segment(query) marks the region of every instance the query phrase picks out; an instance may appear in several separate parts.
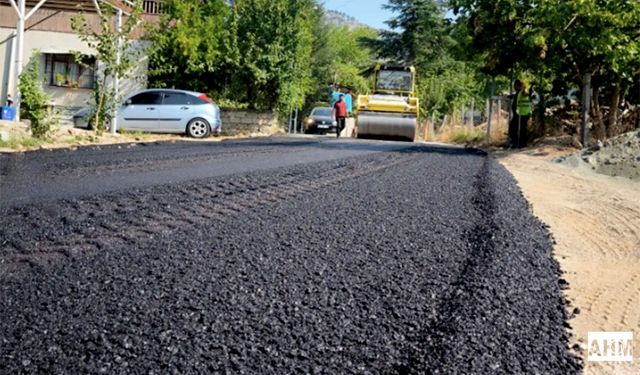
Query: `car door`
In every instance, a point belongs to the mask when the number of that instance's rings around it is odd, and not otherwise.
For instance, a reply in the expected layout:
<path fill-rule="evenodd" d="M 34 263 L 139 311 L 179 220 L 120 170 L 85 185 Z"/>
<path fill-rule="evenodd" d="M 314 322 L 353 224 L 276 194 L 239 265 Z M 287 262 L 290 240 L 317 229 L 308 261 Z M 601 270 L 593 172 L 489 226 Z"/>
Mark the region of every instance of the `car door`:
<path fill-rule="evenodd" d="M 162 96 L 160 91 L 146 91 L 133 96 L 123 105 L 118 114 L 119 124 L 119 128 L 126 130 L 141 130 L 152 131 L 154 127 L 157 127 L 158 117 L 158 108 L 162 102 Z"/>
<path fill-rule="evenodd" d="M 184 132 L 186 128 L 186 124 L 190 120 L 196 98 L 191 95 L 185 93 L 172 91 L 163 91 L 163 101 L 158 110 L 158 124 L 162 127 L 163 131 L 174 132 Z"/>

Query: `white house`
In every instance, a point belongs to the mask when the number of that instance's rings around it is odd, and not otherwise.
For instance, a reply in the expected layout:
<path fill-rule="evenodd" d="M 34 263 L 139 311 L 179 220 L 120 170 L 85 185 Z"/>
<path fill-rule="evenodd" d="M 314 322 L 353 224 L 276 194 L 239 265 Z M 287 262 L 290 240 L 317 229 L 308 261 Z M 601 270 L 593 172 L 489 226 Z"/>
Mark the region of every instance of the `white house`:
<path fill-rule="evenodd" d="M 44 90 L 51 96 L 53 104 L 70 112 L 85 106 L 94 83 L 96 71 L 101 64 L 92 57 L 93 51 L 71 30 L 71 18 L 80 13 L 85 14 L 89 25 L 97 26 L 99 22 L 97 11 L 99 2 L 107 3 L 117 10 L 122 10 L 124 18 L 131 9 L 131 0 L 0 0 L 0 104 L 5 105 L 8 95 L 15 97 L 17 80 L 16 75 L 16 61 L 22 61 L 22 66 L 26 65 L 34 53 L 40 53 L 41 72 L 44 78 Z M 147 68 L 146 59 L 142 58 L 129 80 L 119 83 L 119 93 L 123 96 L 146 86 L 146 76 Z M 144 11 L 143 19 L 153 22 L 158 19 L 161 8 L 161 2 L 157 0 L 143 1 Z M 32 13 L 24 23 L 23 54 L 22 59 L 18 59 L 18 54 L 20 20 L 18 15 L 23 1 L 25 6 L 25 15 Z M 73 56 L 74 51 L 87 55 L 87 64 L 78 64 Z M 142 28 L 134 32 L 134 37 L 142 37 Z"/>

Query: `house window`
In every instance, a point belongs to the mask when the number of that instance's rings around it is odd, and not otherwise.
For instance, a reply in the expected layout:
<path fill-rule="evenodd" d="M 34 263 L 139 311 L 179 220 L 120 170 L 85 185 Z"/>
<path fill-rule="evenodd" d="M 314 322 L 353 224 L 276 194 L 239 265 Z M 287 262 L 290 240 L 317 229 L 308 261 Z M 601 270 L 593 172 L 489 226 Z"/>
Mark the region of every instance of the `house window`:
<path fill-rule="evenodd" d="M 47 82 L 50 86 L 81 88 L 91 89 L 94 85 L 95 75 L 95 68 L 96 62 L 95 57 L 89 56 L 84 57 L 82 64 L 78 63 L 74 55 L 70 54 L 45 54 L 45 75 Z"/>

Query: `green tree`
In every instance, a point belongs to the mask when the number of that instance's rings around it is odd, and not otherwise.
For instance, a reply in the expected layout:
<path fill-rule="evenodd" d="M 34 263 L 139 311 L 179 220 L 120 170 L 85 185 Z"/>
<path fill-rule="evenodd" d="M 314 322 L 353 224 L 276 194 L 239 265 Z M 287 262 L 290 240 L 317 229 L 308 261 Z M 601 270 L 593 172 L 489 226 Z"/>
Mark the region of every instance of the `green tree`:
<path fill-rule="evenodd" d="M 392 11 L 396 15 L 387 21 L 391 30 L 382 30 L 379 39 L 371 40 L 370 44 L 376 47 L 379 56 L 384 59 L 407 65 L 421 65 L 429 62 L 445 53 L 454 43 L 449 34 L 448 22 L 444 16 L 445 10 L 440 2 L 433 0 L 389 0 L 384 7 Z"/>
<path fill-rule="evenodd" d="M 230 9 L 224 0 L 201 1 L 183 0 L 167 0 L 163 8 L 165 12 L 159 23 L 150 28 L 147 36 L 152 42 L 149 52 L 149 70 L 150 82 L 157 87 L 177 87 L 206 92 L 222 91 L 228 83 L 229 71 L 228 67 L 234 64 L 238 58 L 233 35 L 234 28 L 230 23 Z"/>
<path fill-rule="evenodd" d="M 42 90 L 43 77 L 40 74 L 40 62 L 41 54 L 35 52 L 19 78 L 19 90 L 21 94 L 21 101 L 20 114 L 21 118 L 29 120 L 33 137 L 40 138 L 45 137 L 56 121 L 56 116 L 47 111 L 47 102 L 49 98 Z"/>
<path fill-rule="evenodd" d="M 461 20 L 465 21 L 472 36 L 471 48 L 470 52 L 481 57 L 484 62 L 483 72 L 493 77 L 500 75 L 508 76 L 514 71 L 526 70 L 526 66 L 521 68 L 518 64 L 529 62 L 533 52 L 527 49 L 522 37 L 523 30 L 529 27 L 525 17 L 532 7 L 531 1 L 513 0 L 450 0 L 449 5 L 455 14 L 463 16 Z"/>
<path fill-rule="evenodd" d="M 446 10 L 442 1 L 430 0 L 389 0 L 386 7 L 394 12 L 395 16 L 387 22 L 392 30 L 380 33 L 380 38 L 365 40 L 366 44 L 374 47 L 380 58 L 391 62 L 416 66 L 418 77 L 418 94 L 421 100 L 421 113 L 425 115 L 429 114 L 444 115 L 474 100 L 479 101 L 482 85 L 478 83 L 479 67 L 478 63 L 469 57 L 467 49 L 472 40 L 466 28 L 460 26 L 460 21 L 453 23 L 445 17 Z"/>
<path fill-rule="evenodd" d="M 374 29 L 367 27 L 358 27 L 351 29 L 346 26 L 329 26 L 327 32 L 327 37 L 329 64 L 327 64 L 324 74 L 324 81 L 351 87 L 358 92 L 363 92 L 369 90 L 369 83 L 367 79 L 362 76 L 361 72 L 371 67 L 376 62 L 376 57 L 374 53 L 370 48 L 364 47 L 360 44 L 361 39 L 373 38 L 377 38 L 377 33 Z"/>
<path fill-rule="evenodd" d="M 71 23 L 72 28 L 89 47 L 95 50 L 95 57 L 98 62 L 99 66 L 91 100 L 92 122 L 98 133 L 102 132 L 112 119 L 113 114 L 117 108 L 120 100 L 109 83 L 109 79 L 120 79 L 127 78 L 130 74 L 130 69 L 137 60 L 138 54 L 133 45 L 131 35 L 132 31 L 139 23 L 142 10 L 142 1 L 137 1 L 133 11 L 127 18 L 119 30 L 114 15 L 114 9 L 108 4 L 100 3 L 99 27 L 96 31 L 87 21 L 86 17 L 82 14 L 72 18 Z M 82 54 L 76 53 L 76 61 L 82 65 L 87 59 Z"/>
<path fill-rule="evenodd" d="M 524 34 L 530 46 L 544 52 L 541 58 L 545 55 L 562 56 L 561 60 L 555 64 L 547 63 L 557 77 L 578 85 L 582 83 L 586 74 L 592 75 L 594 90 L 593 103 L 592 107 L 596 122 L 596 137 L 601 138 L 614 135 L 613 130 L 618 121 L 618 108 L 622 98 L 633 84 L 633 77 L 640 72 L 640 2 L 635 1 L 557 0 L 536 0 L 528 15 L 532 27 L 528 28 Z M 606 98 L 610 109 L 608 119 L 603 119 L 602 98 Z"/>
<path fill-rule="evenodd" d="M 504 75 L 531 76 L 543 99 L 552 94 L 564 95 L 570 87 L 581 87 L 586 75 L 590 73 L 594 85 L 593 112 L 597 124 L 596 134 L 599 138 L 613 135 L 612 129 L 616 127 L 619 103 L 632 84 L 632 77 L 639 73 L 640 3 L 636 1 L 566 0 L 531 0 L 527 1 L 513 0 L 451 0 L 452 9 L 468 18 L 468 27 L 473 36 L 473 52 L 484 59 L 484 70 L 493 76 Z M 604 120 L 601 102 L 604 98 L 611 109 L 608 119 Z M 540 112 L 544 112 L 544 106 L 540 106 Z"/>
<path fill-rule="evenodd" d="M 309 92 L 313 91 L 312 66 L 311 56 L 314 44 L 314 27 L 318 21 L 317 3 L 313 0 L 237 0 L 230 6 L 224 0 L 201 1 L 169 0 L 161 25 L 149 34 L 152 45 L 150 59 L 150 81 L 157 86 L 173 86 L 207 92 L 214 98 L 229 103 L 245 103 L 252 109 L 276 109 L 283 113 L 301 105 Z"/>
<path fill-rule="evenodd" d="M 311 91 L 311 56 L 313 48 L 313 25 L 317 21 L 316 2 L 312 0 L 236 0 L 233 7 L 232 22 L 236 30 L 236 38 L 239 57 L 234 70 L 234 76 L 237 95 L 247 102 L 253 108 L 277 108 L 282 113 L 286 113 L 292 109 L 301 106 L 307 93 Z"/>

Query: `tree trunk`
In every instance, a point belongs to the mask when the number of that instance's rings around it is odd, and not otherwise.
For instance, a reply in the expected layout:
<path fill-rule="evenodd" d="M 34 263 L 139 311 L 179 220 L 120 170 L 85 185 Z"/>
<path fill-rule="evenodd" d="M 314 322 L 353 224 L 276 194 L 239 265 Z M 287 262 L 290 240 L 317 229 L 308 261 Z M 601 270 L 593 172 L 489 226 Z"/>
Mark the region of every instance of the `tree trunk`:
<path fill-rule="evenodd" d="M 249 109 L 254 110 L 257 108 L 256 102 L 257 98 L 256 88 L 254 83 L 250 82 L 247 86 L 247 95 L 248 105 Z"/>
<path fill-rule="evenodd" d="M 546 125 L 545 121 L 546 103 L 546 97 L 543 92 L 539 93 L 539 101 L 537 111 L 538 120 L 539 128 L 539 136 L 544 137 L 546 136 Z"/>
<path fill-rule="evenodd" d="M 102 109 L 105 103 L 105 98 L 106 94 L 105 92 L 106 82 L 106 78 L 102 79 L 102 84 L 100 84 L 100 89 L 98 98 L 98 102 L 96 104 L 95 124 L 94 124 L 97 135 L 102 135 L 104 128 L 104 119 L 101 115 L 102 113 Z"/>
<path fill-rule="evenodd" d="M 616 83 L 612 90 L 611 95 L 610 109 L 608 122 L 606 132 L 607 137 L 613 137 L 615 129 L 617 125 L 618 119 L 618 109 L 620 101 L 621 86 L 620 82 L 616 82 Z"/>
<path fill-rule="evenodd" d="M 546 114 L 546 94 L 543 90 L 543 73 L 542 70 L 539 74 L 539 84 L 538 82 L 539 90 L 538 94 L 539 98 L 539 101 L 537 109 L 538 125 L 538 131 L 540 137 L 545 137 L 546 135 L 545 112 Z"/>
<path fill-rule="evenodd" d="M 592 113 L 592 117 L 594 120 L 596 125 L 595 130 L 595 135 L 597 139 L 601 140 L 605 138 L 606 129 L 605 126 L 602 112 L 600 107 L 599 98 L 599 89 L 596 85 L 593 89 L 592 106 L 591 105 Z"/>

